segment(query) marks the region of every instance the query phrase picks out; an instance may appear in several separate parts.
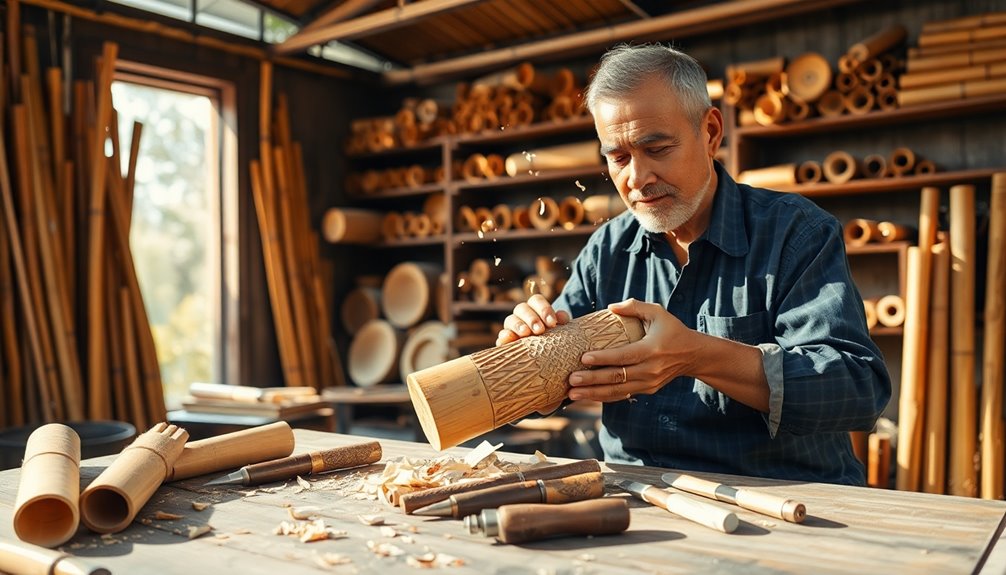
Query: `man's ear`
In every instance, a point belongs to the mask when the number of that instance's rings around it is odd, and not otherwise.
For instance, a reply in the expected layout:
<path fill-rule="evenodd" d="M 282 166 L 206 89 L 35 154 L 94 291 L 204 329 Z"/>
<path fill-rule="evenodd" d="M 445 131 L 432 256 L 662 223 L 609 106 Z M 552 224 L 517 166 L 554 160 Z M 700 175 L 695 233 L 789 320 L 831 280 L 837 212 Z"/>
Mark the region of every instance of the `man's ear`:
<path fill-rule="evenodd" d="M 710 158 L 715 156 L 722 142 L 723 134 L 723 119 L 721 111 L 717 107 L 713 106 L 707 111 L 703 121 L 703 134 L 706 138 L 707 152 Z"/>

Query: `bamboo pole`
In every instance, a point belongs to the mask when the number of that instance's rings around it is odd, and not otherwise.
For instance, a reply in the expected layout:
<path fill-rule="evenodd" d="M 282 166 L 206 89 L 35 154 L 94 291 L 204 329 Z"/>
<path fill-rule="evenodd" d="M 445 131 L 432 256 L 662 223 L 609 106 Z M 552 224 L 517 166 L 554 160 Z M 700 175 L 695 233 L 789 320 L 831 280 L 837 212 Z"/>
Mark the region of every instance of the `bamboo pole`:
<path fill-rule="evenodd" d="M 133 317 L 132 304 L 132 298 L 127 288 L 121 287 L 117 299 L 120 310 L 121 329 L 122 333 L 125 380 L 129 390 L 129 419 L 137 429 L 143 429 L 151 425 L 151 421 L 148 417 L 138 359 L 138 353 L 135 342 L 136 324 Z"/>
<path fill-rule="evenodd" d="M 993 174 L 990 203 L 990 216 L 988 240 L 988 262 L 986 282 L 984 319 L 985 323 L 982 384 L 981 439 L 982 464 L 981 483 L 981 497 L 987 499 L 1003 499 L 1004 434 L 1003 423 L 1003 405 L 1004 357 L 1006 346 L 1006 295 L 1002 288 L 1006 282 L 1006 172 Z"/>
<path fill-rule="evenodd" d="M 120 317 L 121 313 L 120 307 L 117 303 L 119 299 L 119 278 L 115 259 L 109 258 L 105 285 L 106 291 L 106 319 L 107 325 L 112 326 L 107 335 L 109 346 L 109 369 L 108 380 L 111 386 L 112 417 L 121 421 L 134 421 L 130 416 L 128 400 L 132 398 L 132 394 L 126 388 L 123 348 L 125 347 L 124 334 L 118 327 L 122 325 Z"/>
<path fill-rule="evenodd" d="M 24 397 L 24 385 L 20 353 L 17 343 L 19 339 L 16 334 L 14 296 L 14 283 L 9 263 L 12 259 L 11 242 L 8 234 L 7 223 L 4 218 L 5 207 L 0 203 L 0 348 L 0 352 L 4 355 L 7 372 L 7 389 L 4 397 L 8 399 L 8 424 L 14 426 L 22 426 L 25 422 Z"/>
<path fill-rule="evenodd" d="M 951 288 L 952 294 L 951 305 L 952 349 L 951 364 L 952 384 L 948 490 L 949 494 L 972 497 L 977 495 L 977 475 L 975 467 L 975 458 L 977 451 L 977 401 L 975 385 L 974 342 L 975 229 L 974 224 L 975 190 L 973 185 L 957 185 L 950 188 L 950 244 L 952 256 Z"/>
<path fill-rule="evenodd" d="M 932 288 L 930 308 L 930 330 L 928 374 L 926 397 L 926 421 L 922 486 L 922 490 L 927 493 L 944 494 L 946 489 L 947 395 L 948 391 L 949 341 L 950 324 L 949 319 L 950 284 L 950 251 L 945 234 L 941 232 L 941 239 L 932 247 Z"/>
<path fill-rule="evenodd" d="M 52 166 L 54 189 L 60 191 L 65 190 L 63 163 L 66 159 L 66 148 L 65 119 L 63 111 L 63 92 L 62 69 L 54 67 L 47 68 L 46 76 L 49 98 L 49 118 L 51 134 L 52 156 Z"/>
<path fill-rule="evenodd" d="M 104 343 L 104 334 L 107 327 L 103 322 L 105 305 L 103 283 L 105 271 L 105 245 L 106 177 L 105 158 L 103 153 L 106 135 L 105 131 L 109 123 L 111 111 L 111 85 L 118 49 L 115 43 L 105 41 L 103 45 L 102 62 L 99 75 L 97 98 L 97 108 L 91 162 L 88 257 L 88 304 L 87 308 L 88 324 L 88 415 L 90 419 L 108 419 L 109 406 L 106 387 L 104 383 L 107 372 L 107 358 Z"/>

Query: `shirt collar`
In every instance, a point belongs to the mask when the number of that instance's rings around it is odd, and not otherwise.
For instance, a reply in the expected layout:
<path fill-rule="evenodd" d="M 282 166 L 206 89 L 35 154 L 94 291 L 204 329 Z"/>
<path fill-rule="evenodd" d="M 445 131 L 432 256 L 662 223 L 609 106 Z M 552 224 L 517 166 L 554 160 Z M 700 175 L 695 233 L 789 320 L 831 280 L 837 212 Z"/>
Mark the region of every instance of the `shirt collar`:
<path fill-rule="evenodd" d="M 699 239 L 705 239 L 730 256 L 739 257 L 746 255 L 749 249 L 744 214 L 744 208 L 740 190 L 735 182 L 717 161 L 714 165 L 718 178 L 718 185 L 715 193 L 709 226 Z M 664 234 L 649 232 L 637 223 L 635 236 L 627 251 L 635 253 L 651 249 L 654 241 L 666 242 Z"/>

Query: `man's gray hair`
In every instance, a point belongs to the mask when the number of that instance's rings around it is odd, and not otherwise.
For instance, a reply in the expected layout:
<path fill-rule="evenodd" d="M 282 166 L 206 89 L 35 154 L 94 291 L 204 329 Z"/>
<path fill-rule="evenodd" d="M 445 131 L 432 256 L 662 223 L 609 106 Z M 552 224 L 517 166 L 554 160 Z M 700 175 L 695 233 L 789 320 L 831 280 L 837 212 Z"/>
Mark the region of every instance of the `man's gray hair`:
<path fill-rule="evenodd" d="M 592 113 L 600 100 L 617 99 L 636 89 L 652 76 L 661 77 L 677 94 L 683 111 L 698 130 L 706 111 L 712 106 L 707 87 L 707 77 L 701 65 L 692 57 L 676 49 L 658 44 L 629 45 L 621 43 L 603 55 L 599 65 L 590 82 L 585 95 L 586 106 Z"/>

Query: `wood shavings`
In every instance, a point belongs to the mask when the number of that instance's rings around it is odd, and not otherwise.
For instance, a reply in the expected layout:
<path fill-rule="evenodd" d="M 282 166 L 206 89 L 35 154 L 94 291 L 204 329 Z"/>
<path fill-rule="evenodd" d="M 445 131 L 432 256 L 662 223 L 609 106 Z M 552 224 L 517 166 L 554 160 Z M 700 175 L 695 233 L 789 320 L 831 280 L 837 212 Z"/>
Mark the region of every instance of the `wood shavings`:
<path fill-rule="evenodd" d="M 429 552 L 423 555 L 417 556 L 410 555 L 406 559 L 407 564 L 415 568 L 428 569 L 442 567 L 459 567 L 465 565 L 465 561 L 460 558 L 440 553 Z"/>
<path fill-rule="evenodd" d="M 315 555 L 313 558 L 317 565 L 324 568 L 340 565 L 352 563 L 352 558 L 343 554 L 333 553 L 324 553 L 319 555 Z"/>
<path fill-rule="evenodd" d="M 382 557 L 390 557 L 402 555 L 406 552 L 400 548 L 390 543 L 377 543 L 372 540 L 368 540 L 366 544 L 367 548 L 375 554 Z"/>
<path fill-rule="evenodd" d="M 187 535 L 189 539 L 194 539 L 212 531 L 212 527 L 208 524 L 202 524 L 204 525 L 193 526 L 189 526 Z"/>
<path fill-rule="evenodd" d="M 335 539 L 348 536 L 345 531 L 337 530 L 331 528 L 326 525 L 323 519 L 317 519 L 313 521 L 297 521 L 293 522 L 283 521 L 273 531 L 274 534 L 287 536 L 297 536 L 303 543 L 328 539 Z"/>
<path fill-rule="evenodd" d="M 292 519 L 301 520 L 311 519 L 317 516 L 320 512 L 320 508 L 313 506 L 306 506 L 302 507 L 293 507 L 287 508 Z"/>
<path fill-rule="evenodd" d="M 299 486 L 305 490 L 311 489 L 312 485 L 311 483 L 300 476 L 296 476 L 296 480 Z"/>
<path fill-rule="evenodd" d="M 395 538 L 399 533 L 392 527 L 383 524 L 380 528 L 380 532 L 382 536 L 389 538 Z"/>
<path fill-rule="evenodd" d="M 152 521 L 150 518 L 144 517 L 139 520 L 141 524 L 146 525 L 152 525 Z"/>
<path fill-rule="evenodd" d="M 402 535 L 399 540 L 406 544 L 411 544 L 415 543 L 415 542 L 414 538 L 408 535 Z"/>
<path fill-rule="evenodd" d="M 384 517 L 381 515 L 361 515 L 357 517 L 363 524 L 372 526 L 383 525 L 385 521 Z"/>
<path fill-rule="evenodd" d="M 176 520 L 181 519 L 184 517 L 178 514 L 170 513 L 158 510 L 154 515 L 154 519 L 159 520 Z"/>
<path fill-rule="evenodd" d="M 202 511 L 210 507 L 210 503 L 194 501 L 191 504 L 193 509 L 196 511 Z"/>
<path fill-rule="evenodd" d="M 234 534 L 239 535 L 244 535 L 253 533 L 248 529 L 246 528 L 238 528 L 233 531 Z"/>

